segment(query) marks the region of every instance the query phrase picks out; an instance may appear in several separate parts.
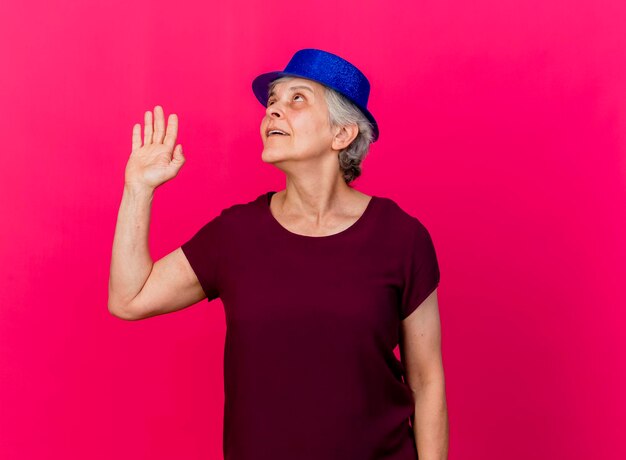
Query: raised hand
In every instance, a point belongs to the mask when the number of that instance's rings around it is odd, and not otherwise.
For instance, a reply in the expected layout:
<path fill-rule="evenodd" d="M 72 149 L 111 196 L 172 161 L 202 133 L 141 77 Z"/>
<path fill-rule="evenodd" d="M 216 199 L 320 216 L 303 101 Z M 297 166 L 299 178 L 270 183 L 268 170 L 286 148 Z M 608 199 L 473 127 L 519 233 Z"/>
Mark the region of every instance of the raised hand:
<path fill-rule="evenodd" d="M 178 119 L 176 114 L 169 114 L 167 127 L 165 128 L 163 108 L 157 104 L 154 109 L 154 125 L 151 111 L 145 111 L 145 118 L 143 146 L 141 140 L 141 125 L 138 123 L 133 126 L 132 137 L 132 150 L 125 171 L 125 184 L 131 186 L 154 190 L 159 186 L 176 176 L 185 162 L 181 144 L 175 145 L 178 131 Z"/>

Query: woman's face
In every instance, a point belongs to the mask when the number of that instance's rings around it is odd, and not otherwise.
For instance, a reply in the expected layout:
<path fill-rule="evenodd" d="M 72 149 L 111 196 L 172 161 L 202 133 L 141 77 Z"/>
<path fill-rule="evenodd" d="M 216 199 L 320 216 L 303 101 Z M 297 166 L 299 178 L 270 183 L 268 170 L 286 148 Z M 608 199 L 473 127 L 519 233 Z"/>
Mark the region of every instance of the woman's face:
<path fill-rule="evenodd" d="M 260 133 L 264 144 L 263 161 L 272 163 L 285 160 L 302 160 L 317 157 L 331 150 L 332 134 L 328 118 L 328 111 L 324 94 L 324 86 L 318 82 L 301 78 L 293 78 L 278 83 L 269 97 L 266 112 L 260 127 Z M 274 134 L 268 135 L 268 130 L 275 128 L 284 131 L 288 135 Z"/>

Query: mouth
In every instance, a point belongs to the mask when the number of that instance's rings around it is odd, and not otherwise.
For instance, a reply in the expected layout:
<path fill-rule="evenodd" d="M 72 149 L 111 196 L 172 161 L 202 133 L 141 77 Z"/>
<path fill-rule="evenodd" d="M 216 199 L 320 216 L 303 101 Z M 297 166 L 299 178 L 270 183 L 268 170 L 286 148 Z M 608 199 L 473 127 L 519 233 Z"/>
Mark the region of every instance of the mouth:
<path fill-rule="evenodd" d="M 281 130 L 277 129 L 271 129 L 266 131 L 266 137 L 268 138 L 272 137 L 285 136 L 289 136 L 289 134 Z"/>

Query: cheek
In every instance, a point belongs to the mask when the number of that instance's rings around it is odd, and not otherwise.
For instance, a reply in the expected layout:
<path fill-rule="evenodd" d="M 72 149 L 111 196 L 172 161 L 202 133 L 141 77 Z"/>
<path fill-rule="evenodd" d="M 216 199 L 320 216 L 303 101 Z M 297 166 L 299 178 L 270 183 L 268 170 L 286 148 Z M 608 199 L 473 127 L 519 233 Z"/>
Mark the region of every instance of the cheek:
<path fill-rule="evenodd" d="M 328 127 L 324 120 L 308 116 L 309 117 L 303 117 L 294 121 L 294 129 L 299 136 L 313 142 L 322 140 Z"/>

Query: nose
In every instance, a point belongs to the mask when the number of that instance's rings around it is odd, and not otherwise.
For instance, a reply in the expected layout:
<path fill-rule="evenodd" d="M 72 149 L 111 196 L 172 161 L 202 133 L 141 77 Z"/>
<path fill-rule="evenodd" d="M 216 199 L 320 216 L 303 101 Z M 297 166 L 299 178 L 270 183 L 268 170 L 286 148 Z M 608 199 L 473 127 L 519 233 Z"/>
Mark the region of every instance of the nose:
<path fill-rule="evenodd" d="M 269 106 L 268 106 L 266 110 L 266 114 L 271 118 L 279 118 L 283 116 L 282 109 L 278 108 L 279 103 L 278 102 L 274 102 Z"/>

